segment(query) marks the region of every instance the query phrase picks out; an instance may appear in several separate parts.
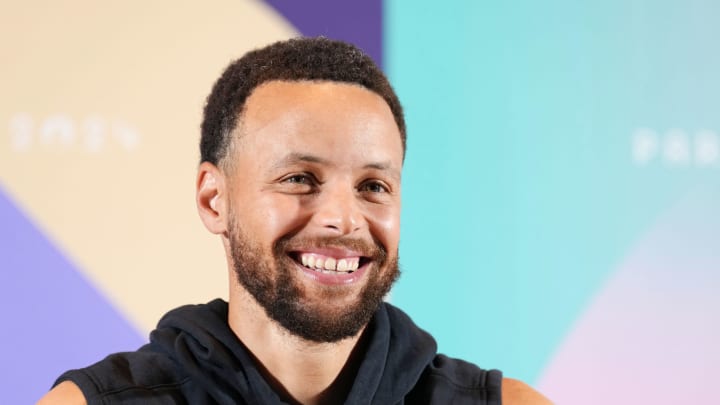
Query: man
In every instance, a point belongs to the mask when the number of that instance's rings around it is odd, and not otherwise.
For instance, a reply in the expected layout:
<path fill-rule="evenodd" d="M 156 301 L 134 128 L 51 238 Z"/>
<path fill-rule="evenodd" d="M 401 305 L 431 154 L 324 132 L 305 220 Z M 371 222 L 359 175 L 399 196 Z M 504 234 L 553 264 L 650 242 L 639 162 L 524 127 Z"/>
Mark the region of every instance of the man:
<path fill-rule="evenodd" d="M 367 56 L 351 45 L 322 38 L 283 41 L 252 52 L 230 65 L 215 85 L 206 103 L 202 128 L 201 157 L 196 186 L 196 200 L 201 219 L 209 231 L 221 237 L 226 253 L 230 278 L 229 304 L 219 300 L 203 305 L 181 307 L 165 315 L 151 335 L 150 343 L 136 352 L 115 354 L 88 368 L 66 372 L 40 404 L 120 403 L 323 404 L 475 403 L 482 404 L 547 403 L 546 399 L 521 382 L 502 378 L 500 371 L 485 371 L 469 363 L 436 354 L 436 342 L 401 311 L 382 301 L 399 274 L 398 263 L 401 173 L 405 150 L 405 123 L 400 103 L 384 75 Z"/>

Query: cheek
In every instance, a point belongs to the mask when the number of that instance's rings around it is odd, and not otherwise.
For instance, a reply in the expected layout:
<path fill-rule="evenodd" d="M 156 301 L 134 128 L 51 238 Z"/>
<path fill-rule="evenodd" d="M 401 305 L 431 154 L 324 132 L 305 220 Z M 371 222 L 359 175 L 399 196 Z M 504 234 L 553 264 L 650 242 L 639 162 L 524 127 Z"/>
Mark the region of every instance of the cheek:
<path fill-rule="evenodd" d="M 253 223 L 253 231 L 263 240 L 265 244 L 271 244 L 280 238 L 288 234 L 301 227 L 305 221 L 302 206 L 295 198 L 290 198 L 286 196 L 267 196 L 265 197 L 260 197 L 251 202 L 252 206 L 248 211 L 247 219 Z"/>
<path fill-rule="evenodd" d="M 382 242 L 388 250 L 388 253 L 393 254 L 397 251 L 399 242 L 400 228 L 400 209 L 398 205 L 397 207 L 380 207 L 370 210 L 369 215 L 370 230 L 373 236 Z"/>

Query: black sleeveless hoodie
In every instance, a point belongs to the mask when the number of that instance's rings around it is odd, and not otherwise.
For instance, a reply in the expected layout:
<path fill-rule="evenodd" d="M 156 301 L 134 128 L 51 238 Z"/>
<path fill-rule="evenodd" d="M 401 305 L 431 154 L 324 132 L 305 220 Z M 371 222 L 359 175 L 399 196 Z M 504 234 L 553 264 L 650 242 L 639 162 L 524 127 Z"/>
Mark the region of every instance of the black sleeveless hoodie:
<path fill-rule="evenodd" d="M 177 308 L 164 316 L 150 336 L 150 343 L 133 352 L 114 354 L 87 368 L 65 372 L 54 384 L 69 380 L 80 387 L 89 405 L 100 404 L 286 404 L 261 375 L 252 357 L 227 324 L 227 303 L 219 299 L 203 305 L 190 305 Z M 416 326 L 406 314 L 390 304 L 382 304 L 368 326 L 370 341 L 345 404 L 359 405 L 424 404 L 501 404 L 501 388 L 502 374 L 496 370 L 485 371 L 470 363 L 436 354 L 436 343 L 429 334 Z"/>

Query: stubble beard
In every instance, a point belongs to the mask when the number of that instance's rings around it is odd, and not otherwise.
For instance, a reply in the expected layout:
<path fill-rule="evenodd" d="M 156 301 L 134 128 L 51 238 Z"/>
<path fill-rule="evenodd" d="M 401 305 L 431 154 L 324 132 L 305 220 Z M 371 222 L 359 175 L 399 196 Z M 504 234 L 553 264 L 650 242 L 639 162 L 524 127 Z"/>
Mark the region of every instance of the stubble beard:
<path fill-rule="evenodd" d="M 295 240 L 290 236 L 281 238 L 273 246 L 272 257 L 268 257 L 249 235 L 244 235 L 231 212 L 229 240 L 235 275 L 240 285 L 251 294 L 269 317 L 293 335 L 312 342 L 336 342 L 356 335 L 370 320 L 400 274 L 397 253 L 391 258 L 379 243 L 369 244 L 361 240 L 344 238 L 322 238 Z M 361 252 L 372 260 L 365 276 L 367 280 L 354 302 L 341 306 L 333 305 L 333 298 L 340 298 L 349 292 L 349 286 L 321 286 L 313 293 L 314 297 L 308 298 L 299 279 L 298 263 L 288 256 L 289 250 L 298 246 L 313 247 L 343 247 Z"/>

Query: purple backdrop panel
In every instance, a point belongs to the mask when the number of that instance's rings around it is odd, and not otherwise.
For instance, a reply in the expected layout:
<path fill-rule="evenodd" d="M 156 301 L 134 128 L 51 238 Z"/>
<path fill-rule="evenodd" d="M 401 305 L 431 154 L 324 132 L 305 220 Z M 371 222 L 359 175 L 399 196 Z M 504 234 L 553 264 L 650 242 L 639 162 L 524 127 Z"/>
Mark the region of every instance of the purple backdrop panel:
<path fill-rule="evenodd" d="M 143 340 L 138 333 L 82 276 L 76 269 L 14 205 L 0 186 L 0 284 L 4 289 L 0 299 L 0 318 L 4 321 L 0 332 L 0 356 L 3 360 L 3 376 L 0 389 L 3 393 L 3 404 L 24 404 L 33 403 L 48 390 L 55 379 L 64 370 L 88 365 L 115 351 L 133 349 L 139 346 Z"/>
<path fill-rule="evenodd" d="M 335 39 L 343 40 L 354 44 L 362 49 L 374 59 L 382 67 L 382 0 L 349 1 L 317 0 L 300 1 L 292 0 L 265 0 L 269 4 L 279 12 L 305 36 L 324 36 Z"/>

